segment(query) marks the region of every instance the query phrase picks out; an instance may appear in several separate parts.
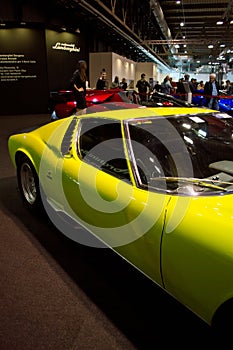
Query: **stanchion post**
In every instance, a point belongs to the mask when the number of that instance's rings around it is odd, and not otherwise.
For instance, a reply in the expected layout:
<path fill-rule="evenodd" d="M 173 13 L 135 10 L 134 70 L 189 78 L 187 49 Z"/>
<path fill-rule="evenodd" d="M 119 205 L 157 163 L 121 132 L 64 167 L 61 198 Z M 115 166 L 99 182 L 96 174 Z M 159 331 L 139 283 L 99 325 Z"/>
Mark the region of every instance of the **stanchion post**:
<path fill-rule="evenodd" d="M 187 102 L 191 104 L 192 102 L 192 94 L 193 93 L 189 92 L 188 92 L 187 96 L 188 94 L 187 98 Z"/>

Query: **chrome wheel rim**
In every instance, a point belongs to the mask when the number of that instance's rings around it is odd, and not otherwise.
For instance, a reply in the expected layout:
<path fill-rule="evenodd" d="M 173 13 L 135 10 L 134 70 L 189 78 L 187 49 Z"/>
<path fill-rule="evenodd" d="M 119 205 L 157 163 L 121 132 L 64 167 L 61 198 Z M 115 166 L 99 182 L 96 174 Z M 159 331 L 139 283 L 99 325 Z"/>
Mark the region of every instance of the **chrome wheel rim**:
<path fill-rule="evenodd" d="M 20 174 L 22 190 L 24 197 L 28 203 L 32 205 L 36 200 L 37 194 L 35 180 L 32 169 L 28 163 L 23 163 L 21 167 Z"/>

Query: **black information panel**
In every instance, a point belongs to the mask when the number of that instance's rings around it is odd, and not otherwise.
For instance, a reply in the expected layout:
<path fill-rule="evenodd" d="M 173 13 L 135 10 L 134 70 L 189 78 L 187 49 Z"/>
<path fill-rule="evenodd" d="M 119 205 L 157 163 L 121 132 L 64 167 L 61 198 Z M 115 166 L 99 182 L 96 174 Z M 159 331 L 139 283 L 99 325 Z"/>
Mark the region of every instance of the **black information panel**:
<path fill-rule="evenodd" d="M 46 47 L 44 30 L 20 28 L 12 29 L 0 29 L 0 95 L 1 103 L 0 114 L 3 115 L 15 114 L 48 113 L 49 94 L 47 76 L 47 70 Z"/>

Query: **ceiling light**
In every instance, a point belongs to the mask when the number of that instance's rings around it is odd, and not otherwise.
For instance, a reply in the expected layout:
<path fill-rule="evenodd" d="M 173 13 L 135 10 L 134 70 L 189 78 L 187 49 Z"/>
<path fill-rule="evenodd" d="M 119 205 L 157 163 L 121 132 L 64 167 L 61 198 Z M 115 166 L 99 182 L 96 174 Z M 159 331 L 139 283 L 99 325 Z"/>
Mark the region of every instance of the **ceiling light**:
<path fill-rule="evenodd" d="M 217 21 L 216 24 L 218 25 L 222 25 L 223 23 L 223 21 L 221 20 L 219 21 Z"/>
<path fill-rule="evenodd" d="M 221 48 L 225 47 L 225 44 L 220 44 L 220 47 L 223 47 Z"/>
<path fill-rule="evenodd" d="M 209 47 L 208 48 L 210 49 L 214 47 L 212 44 L 207 46 Z"/>
<path fill-rule="evenodd" d="M 180 25 L 182 28 L 184 26 L 184 22 L 181 22 Z"/>
<path fill-rule="evenodd" d="M 230 24 L 233 24 L 233 20 L 232 21 L 231 19 Z"/>

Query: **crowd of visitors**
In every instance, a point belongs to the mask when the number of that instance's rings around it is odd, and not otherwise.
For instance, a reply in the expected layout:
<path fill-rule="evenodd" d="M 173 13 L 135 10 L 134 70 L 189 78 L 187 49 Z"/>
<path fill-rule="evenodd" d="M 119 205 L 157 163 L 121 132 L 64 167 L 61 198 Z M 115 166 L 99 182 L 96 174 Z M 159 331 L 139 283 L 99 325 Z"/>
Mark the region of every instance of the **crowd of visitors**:
<path fill-rule="evenodd" d="M 188 97 L 190 93 L 193 96 L 203 96 L 204 105 L 209 108 L 217 110 L 219 109 L 219 96 L 224 93 L 229 96 L 233 94 L 233 83 L 228 79 L 224 82 L 219 83 L 216 78 L 216 74 L 214 73 L 209 74 L 209 80 L 204 83 L 204 80 L 199 81 L 195 78 L 190 79 L 190 75 L 186 73 L 183 78 L 181 78 L 176 82 L 168 75 L 166 75 L 161 83 L 158 80 L 154 85 L 146 79 L 146 74 L 142 72 L 140 79 L 137 81 L 135 86 L 138 92 L 134 90 L 134 100 L 137 100 L 137 103 L 143 103 L 148 101 L 150 96 L 156 93 L 163 93 L 169 95 L 174 95 L 174 96 L 189 102 Z M 76 102 L 76 113 L 77 115 L 86 113 L 86 89 L 88 85 L 88 80 L 86 72 L 87 70 L 87 63 L 83 60 L 78 61 L 76 69 L 73 74 L 70 82 L 71 88 L 73 91 Z M 124 78 L 120 81 L 119 77 L 115 76 L 111 84 L 107 78 L 107 73 L 105 67 L 101 71 L 96 83 L 96 90 L 121 89 L 125 91 L 131 87 L 128 84 L 126 78 Z M 135 96 L 137 93 L 137 99 Z"/>
<path fill-rule="evenodd" d="M 96 83 L 96 89 L 99 90 L 106 90 L 110 88 L 111 89 L 119 89 L 126 90 L 128 86 L 126 78 L 122 78 L 121 82 L 118 76 L 113 77 L 115 78 L 114 79 L 110 85 L 109 82 L 107 78 L 107 73 L 105 69 L 106 68 L 103 68 L 100 73 L 100 77 L 98 79 Z"/>
<path fill-rule="evenodd" d="M 204 83 L 203 80 L 199 81 L 195 78 L 190 78 L 190 74 L 185 74 L 184 77 L 179 79 L 178 82 L 174 82 L 169 75 L 166 76 L 161 84 L 157 81 L 152 90 L 154 92 L 162 92 L 162 93 L 174 95 L 179 98 L 187 100 L 188 93 L 199 95 L 201 94 L 205 99 L 205 106 L 214 109 L 218 110 L 219 95 L 222 93 L 229 95 L 233 95 L 233 83 L 230 82 L 230 80 L 226 80 L 226 82 L 221 82 L 221 85 L 216 79 L 216 74 L 212 72 L 209 76 L 209 80 Z"/>

